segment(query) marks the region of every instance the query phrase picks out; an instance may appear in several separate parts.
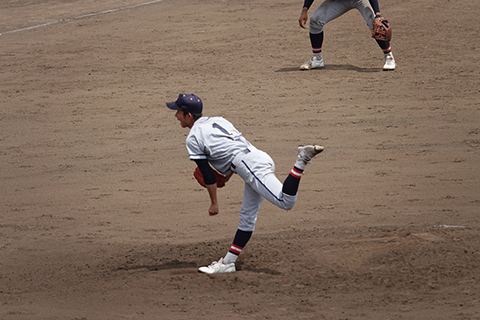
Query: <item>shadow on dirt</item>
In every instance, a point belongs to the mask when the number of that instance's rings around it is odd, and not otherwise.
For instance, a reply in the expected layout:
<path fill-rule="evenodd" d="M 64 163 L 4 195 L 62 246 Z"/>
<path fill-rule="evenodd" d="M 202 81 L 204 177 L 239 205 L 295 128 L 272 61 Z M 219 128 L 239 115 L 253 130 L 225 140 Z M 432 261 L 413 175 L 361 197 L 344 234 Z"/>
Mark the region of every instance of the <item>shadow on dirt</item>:
<path fill-rule="evenodd" d="M 146 269 L 149 271 L 169 270 L 171 269 L 192 268 L 198 267 L 197 266 L 195 262 L 187 262 L 183 261 L 173 260 L 174 261 L 167 262 L 163 264 L 157 265 L 142 265 L 138 266 L 120 267 L 116 269 L 117 271 L 122 270 L 131 270 Z"/>
<path fill-rule="evenodd" d="M 282 68 L 280 69 L 274 71 L 276 72 L 311 72 L 330 71 L 345 70 L 349 70 L 359 72 L 380 72 L 384 69 L 380 68 L 363 68 L 351 65 L 345 64 L 333 64 L 331 65 L 325 65 L 325 67 L 317 69 L 309 70 L 301 70 L 297 67 L 287 68 Z"/>

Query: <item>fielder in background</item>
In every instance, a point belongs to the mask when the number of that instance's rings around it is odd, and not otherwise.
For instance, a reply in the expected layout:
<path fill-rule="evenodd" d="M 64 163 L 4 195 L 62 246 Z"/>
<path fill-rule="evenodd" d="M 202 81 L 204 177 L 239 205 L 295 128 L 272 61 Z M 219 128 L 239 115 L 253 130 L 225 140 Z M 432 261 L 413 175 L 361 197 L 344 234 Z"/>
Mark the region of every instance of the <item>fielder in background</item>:
<path fill-rule="evenodd" d="M 387 20 L 382 17 L 379 8 L 378 0 L 325 0 L 314 12 L 310 18 L 309 27 L 310 40 L 313 53 L 312 59 L 302 64 L 299 69 L 306 70 L 324 67 L 322 52 L 322 48 L 324 37 L 324 25 L 329 22 L 339 17 L 348 11 L 355 8 L 361 13 L 367 25 L 372 32 L 372 36 L 377 42 L 384 54 L 385 63 L 382 69 L 386 71 L 395 69 L 396 65 L 392 52 L 390 43 L 391 37 L 391 28 Z M 300 26 L 305 29 L 308 18 L 307 12 L 314 1 L 315 0 L 305 0 L 299 21 Z M 387 28 L 379 33 L 378 28 Z"/>
<path fill-rule="evenodd" d="M 180 94 L 177 100 L 166 104 L 169 109 L 176 110 L 175 116 L 183 128 L 189 128 L 190 131 L 186 139 L 186 146 L 190 160 L 195 161 L 199 169 L 210 198 L 211 203 L 208 211 L 211 216 L 219 214 L 219 205 L 217 199 L 217 182 L 213 168 L 228 179 L 233 173 L 237 174 L 245 181 L 244 194 L 239 216 L 239 224 L 232 244 L 226 255 L 208 266 L 200 267 L 199 272 L 210 274 L 236 271 L 235 262 L 252 235 L 257 219 L 257 215 L 264 198 L 280 208 L 287 210 L 292 209 L 297 199 L 297 192 L 300 180 L 307 164 L 318 154 L 323 151 L 324 147 L 317 145 L 298 146 L 298 156 L 294 166 L 282 185 L 275 175 L 275 164 L 271 157 L 266 153 L 256 148 L 244 138 L 240 132 L 228 121 L 222 117 L 202 117 L 203 107 L 201 99 L 194 94 Z"/>

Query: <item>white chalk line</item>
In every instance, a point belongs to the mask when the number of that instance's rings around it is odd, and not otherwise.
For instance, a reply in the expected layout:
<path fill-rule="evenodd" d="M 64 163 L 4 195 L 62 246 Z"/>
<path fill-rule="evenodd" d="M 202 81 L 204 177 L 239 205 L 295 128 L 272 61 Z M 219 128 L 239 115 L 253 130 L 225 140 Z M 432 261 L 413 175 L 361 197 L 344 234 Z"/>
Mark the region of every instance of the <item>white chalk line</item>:
<path fill-rule="evenodd" d="M 47 26 L 63 22 L 67 22 L 73 20 L 78 19 L 110 13 L 133 8 L 147 5 L 157 3 L 164 0 L 153 0 L 146 2 L 117 8 L 108 10 L 85 14 L 71 18 L 61 19 L 33 26 L 31 26 L 14 30 L 3 32 L 0 33 L 0 37 L 2 35 L 14 33 L 24 31 L 30 30 Z"/>
<path fill-rule="evenodd" d="M 446 228 L 467 228 L 467 226 L 457 225 L 436 225 L 433 227 Z"/>

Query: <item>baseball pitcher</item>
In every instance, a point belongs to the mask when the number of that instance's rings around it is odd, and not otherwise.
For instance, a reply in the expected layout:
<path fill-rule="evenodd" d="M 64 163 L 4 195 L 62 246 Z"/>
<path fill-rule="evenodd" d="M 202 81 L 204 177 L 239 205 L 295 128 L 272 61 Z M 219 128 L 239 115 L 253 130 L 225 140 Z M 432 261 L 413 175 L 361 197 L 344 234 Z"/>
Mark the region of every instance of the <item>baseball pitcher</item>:
<path fill-rule="evenodd" d="M 175 115 L 182 127 L 191 129 L 185 141 L 190 160 L 196 161 L 197 168 L 194 174 L 200 184 L 207 188 L 210 199 L 209 215 L 213 216 L 219 214 L 219 206 L 217 198 L 217 188 L 223 186 L 233 174 L 237 174 L 245 181 L 244 194 L 239 216 L 239 224 L 232 244 L 226 255 L 208 266 L 199 268 L 199 272 L 210 274 L 236 271 L 235 262 L 252 235 L 257 219 L 257 215 L 264 198 L 280 208 L 287 210 L 291 210 L 296 202 L 299 183 L 306 167 L 316 155 L 324 150 L 323 146 L 315 145 L 298 146 L 298 156 L 294 166 L 282 185 L 275 175 L 275 164 L 271 157 L 266 153 L 256 148 L 227 120 L 222 117 L 208 117 L 202 116 L 203 104 L 198 96 L 191 94 L 180 94 L 177 100 L 166 104 L 169 109 L 176 110 Z"/>

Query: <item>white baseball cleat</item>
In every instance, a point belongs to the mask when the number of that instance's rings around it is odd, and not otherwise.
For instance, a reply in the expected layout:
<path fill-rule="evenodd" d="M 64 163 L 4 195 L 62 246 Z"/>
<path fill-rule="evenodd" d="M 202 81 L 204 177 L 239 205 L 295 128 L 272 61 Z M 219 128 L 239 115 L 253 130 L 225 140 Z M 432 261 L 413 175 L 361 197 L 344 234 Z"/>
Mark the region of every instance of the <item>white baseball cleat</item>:
<path fill-rule="evenodd" d="M 217 263 L 217 261 L 211 262 L 213 263 L 208 266 L 200 267 L 198 270 L 199 272 L 209 274 L 223 273 L 234 272 L 236 271 L 235 264 L 235 263 L 224 264 L 223 259 L 222 257 Z"/>
<path fill-rule="evenodd" d="M 320 153 L 324 150 L 324 146 L 314 145 L 305 145 L 303 146 L 299 146 L 298 149 L 298 158 L 303 160 L 306 163 L 311 163 L 311 161 L 316 155 Z"/>
<path fill-rule="evenodd" d="M 323 57 L 321 55 L 319 56 L 313 56 L 312 59 L 302 64 L 300 67 L 301 70 L 307 70 L 320 68 L 324 67 Z"/>
<path fill-rule="evenodd" d="M 394 70 L 396 66 L 395 60 L 393 56 L 392 52 L 391 52 L 387 54 L 384 54 L 385 63 L 383 67 L 383 70 L 386 71 Z"/>

